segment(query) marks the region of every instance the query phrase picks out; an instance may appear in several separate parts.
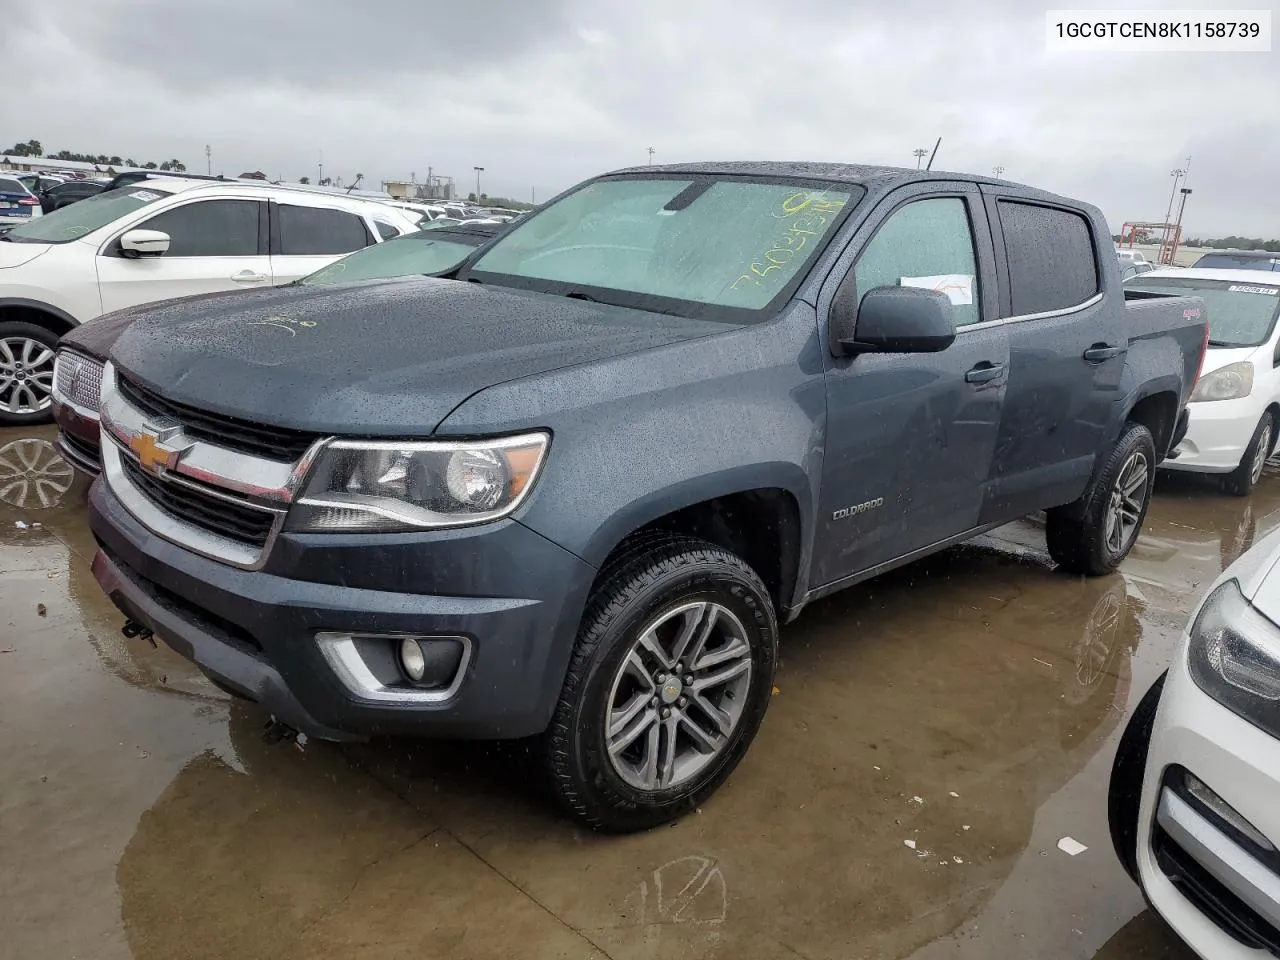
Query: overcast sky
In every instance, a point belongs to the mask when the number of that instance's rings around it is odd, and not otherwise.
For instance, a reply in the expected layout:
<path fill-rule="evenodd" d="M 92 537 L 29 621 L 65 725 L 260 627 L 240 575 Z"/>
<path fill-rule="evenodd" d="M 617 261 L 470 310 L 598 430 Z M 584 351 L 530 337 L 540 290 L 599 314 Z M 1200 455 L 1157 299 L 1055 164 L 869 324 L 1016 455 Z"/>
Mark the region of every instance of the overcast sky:
<path fill-rule="evenodd" d="M 453 175 L 462 194 L 474 189 L 476 164 L 487 194 L 541 199 L 597 172 L 646 162 L 650 145 L 657 163 L 709 159 L 804 159 L 915 165 L 912 150 L 944 137 L 935 168 L 973 172 L 1004 166 L 1005 177 L 1098 203 L 1117 232 L 1125 219 L 1163 219 L 1172 185 L 1170 171 L 1192 156 L 1186 223 L 1194 235 L 1280 236 L 1276 166 L 1280 153 L 1280 54 L 1048 54 L 1043 9 L 1019 0 L 786 0 L 362 0 L 169 0 L 62 0 L 22 5 L 22 17 L 6 17 L 4 52 L 10 93 L 0 111 L 0 150 L 16 140 L 39 139 L 49 152 L 64 149 L 157 160 L 177 156 L 193 171 L 205 170 L 204 144 L 212 146 L 214 173 L 261 169 L 273 178 L 317 177 L 318 162 L 348 182 L 360 170 L 369 184 L 434 172 Z"/>

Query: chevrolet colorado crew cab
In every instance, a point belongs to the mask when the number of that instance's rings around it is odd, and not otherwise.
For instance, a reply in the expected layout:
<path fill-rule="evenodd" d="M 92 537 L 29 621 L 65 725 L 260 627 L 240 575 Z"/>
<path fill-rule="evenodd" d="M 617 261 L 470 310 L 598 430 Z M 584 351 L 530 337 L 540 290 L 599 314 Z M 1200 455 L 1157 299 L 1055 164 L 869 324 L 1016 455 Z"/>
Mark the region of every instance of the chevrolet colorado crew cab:
<path fill-rule="evenodd" d="M 1185 429 L 1185 409 L 1204 351 L 1206 322 L 1196 298 L 1147 295 L 1126 303 L 1106 224 L 1096 208 L 1035 190 L 970 176 L 847 165 L 787 163 L 709 163 L 622 170 L 574 187 L 464 261 L 451 277 L 377 281 L 338 288 L 295 287 L 175 301 L 139 310 L 111 349 L 101 385 L 102 475 L 89 494 L 97 579 L 135 631 L 152 631 L 226 690 L 257 702 L 284 726 L 334 740 L 392 734 L 487 738 L 537 737 L 553 791 L 572 814 L 605 831 L 645 829 L 690 811 L 725 781 L 754 738 L 772 694 L 780 627 L 817 598 L 1036 510 L 1047 509 L 1048 552 L 1070 573 L 1106 574 L 1125 558 L 1144 520 L 1156 466 Z"/>

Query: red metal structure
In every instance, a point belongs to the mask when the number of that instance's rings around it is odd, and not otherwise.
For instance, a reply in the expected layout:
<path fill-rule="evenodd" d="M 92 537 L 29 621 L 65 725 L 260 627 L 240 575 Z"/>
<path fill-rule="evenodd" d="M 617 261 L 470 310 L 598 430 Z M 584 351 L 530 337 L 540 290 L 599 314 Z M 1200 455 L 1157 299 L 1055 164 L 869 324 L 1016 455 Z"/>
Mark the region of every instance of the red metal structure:
<path fill-rule="evenodd" d="M 1179 223 L 1157 222 L 1125 222 L 1122 227 L 1119 245 L 1132 247 L 1139 233 L 1148 234 L 1160 231 L 1160 250 L 1156 261 L 1162 264 L 1172 265 L 1175 252 L 1180 242 L 1181 228 Z"/>

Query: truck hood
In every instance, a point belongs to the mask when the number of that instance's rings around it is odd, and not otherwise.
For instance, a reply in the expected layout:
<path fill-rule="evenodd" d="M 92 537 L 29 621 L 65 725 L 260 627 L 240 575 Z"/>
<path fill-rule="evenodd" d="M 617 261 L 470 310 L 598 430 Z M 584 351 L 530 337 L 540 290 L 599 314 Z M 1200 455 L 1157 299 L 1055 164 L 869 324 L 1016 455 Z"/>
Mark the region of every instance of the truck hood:
<path fill-rule="evenodd" d="M 40 243 L 7 242 L 0 240 L 0 270 L 24 265 L 50 250 L 52 245 Z"/>
<path fill-rule="evenodd" d="M 170 399 L 229 416 L 312 432 L 376 436 L 429 434 L 458 404 L 477 391 L 504 381 L 653 348 L 726 330 L 726 324 L 692 320 L 499 287 L 447 280 L 413 278 L 337 287 L 290 287 L 165 302 L 133 314 L 109 355 L 121 370 Z"/>

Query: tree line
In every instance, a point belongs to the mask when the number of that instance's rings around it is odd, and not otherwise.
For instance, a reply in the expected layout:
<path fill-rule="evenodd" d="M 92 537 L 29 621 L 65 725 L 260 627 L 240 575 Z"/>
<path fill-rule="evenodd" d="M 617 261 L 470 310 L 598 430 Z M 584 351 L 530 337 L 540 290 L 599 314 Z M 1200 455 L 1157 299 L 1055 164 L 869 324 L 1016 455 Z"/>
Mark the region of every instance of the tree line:
<path fill-rule="evenodd" d="M 25 142 L 18 143 L 6 150 L 0 150 L 0 155 L 24 157 L 44 157 L 50 159 L 85 162 L 103 165 L 122 166 L 164 171 L 185 172 L 187 168 L 182 162 L 176 159 L 171 159 L 160 162 L 149 161 L 140 163 L 131 158 L 122 158 L 117 155 L 111 156 L 104 154 L 97 155 L 64 150 L 46 154 L 42 143 L 34 138 Z"/>
<path fill-rule="evenodd" d="M 1280 239 L 1263 240 L 1259 238 L 1250 238 L 1233 235 L 1217 239 L 1202 239 L 1194 238 L 1186 240 L 1183 245 L 1189 247 L 1203 247 L 1219 249 L 1224 249 L 1228 248 L 1251 251 L 1264 251 L 1280 253 Z"/>

